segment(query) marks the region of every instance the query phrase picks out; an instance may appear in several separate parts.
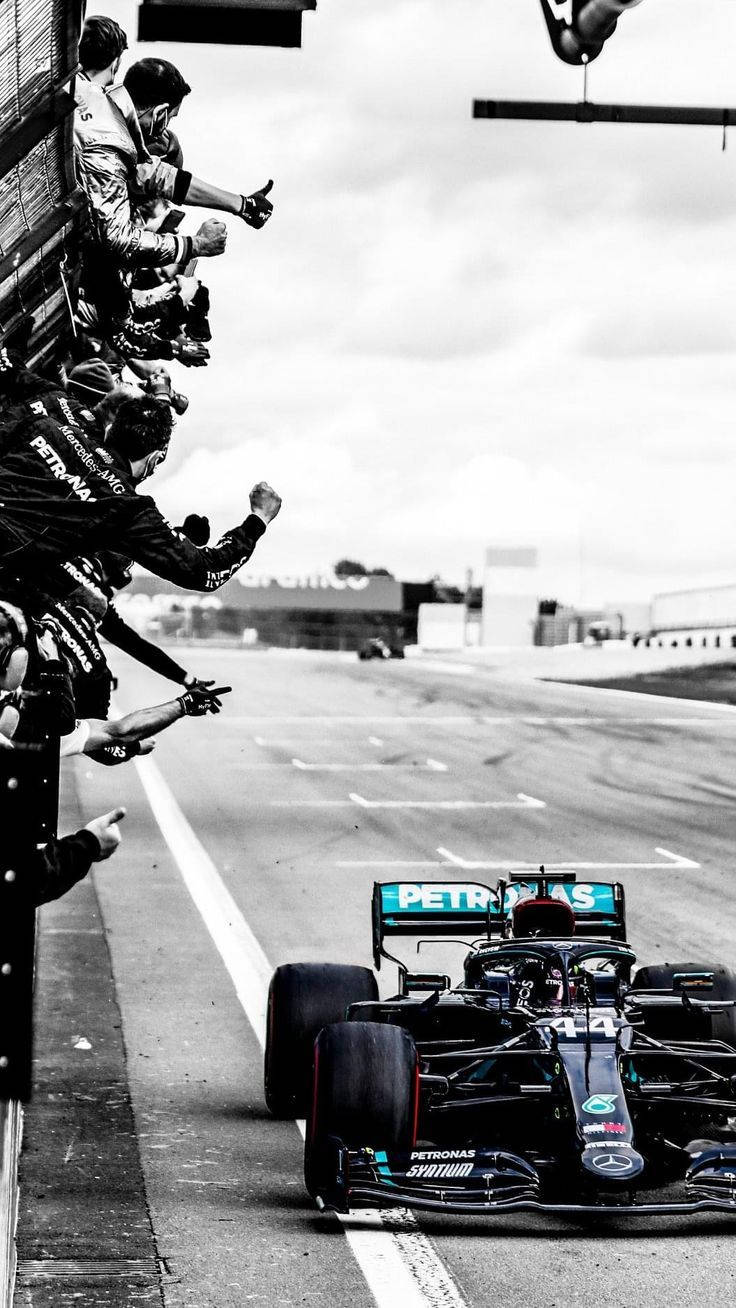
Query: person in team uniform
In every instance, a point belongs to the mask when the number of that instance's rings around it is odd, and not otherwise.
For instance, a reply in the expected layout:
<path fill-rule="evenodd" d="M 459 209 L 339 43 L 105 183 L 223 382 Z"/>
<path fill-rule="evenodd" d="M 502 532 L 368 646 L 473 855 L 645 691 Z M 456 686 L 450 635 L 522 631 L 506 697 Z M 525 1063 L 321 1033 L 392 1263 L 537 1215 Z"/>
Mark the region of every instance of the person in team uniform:
<path fill-rule="evenodd" d="M 261 536 L 280 510 L 281 498 L 266 482 L 258 482 L 250 493 L 250 513 L 213 545 L 198 547 L 167 521 L 151 497 L 139 494 L 137 488 L 166 457 L 173 425 L 170 407 L 149 396 L 125 400 L 117 409 L 102 446 L 62 387 L 37 378 L 38 398 L 33 398 L 34 375 L 10 352 L 0 348 L 0 415 L 6 403 L 15 409 L 15 419 L 3 428 L 0 449 L 0 594 L 28 594 L 27 604 L 38 614 L 48 606 L 50 584 L 60 587 L 52 598 L 64 598 L 74 586 L 61 582 L 55 564 L 104 550 L 122 554 L 182 588 L 208 592 L 217 590 L 249 560 Z"/>

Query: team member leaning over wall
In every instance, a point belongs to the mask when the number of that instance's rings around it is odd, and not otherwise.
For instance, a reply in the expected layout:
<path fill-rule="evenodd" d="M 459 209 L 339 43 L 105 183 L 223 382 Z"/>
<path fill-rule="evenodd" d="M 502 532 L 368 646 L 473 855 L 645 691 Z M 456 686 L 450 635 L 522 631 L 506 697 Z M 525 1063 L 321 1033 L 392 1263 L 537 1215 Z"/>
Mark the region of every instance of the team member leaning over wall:
<path fill-rule="evenodd" d="M 134 711 L 121 718 L 110 721 L 98 719 L 79 719 L 74 730 L 61 740 L 61 758 L 83 754 L 107 765 L 125 762 L 136 754 L 149 754 L 155 746 L 154 736 L 187 716 L 199 717 L 220 712 L 222 695 L 230 692 L 231 687 L 215 687 L 204 689 L 193 689 L 166 703 Z"/>
<path fill-rule="evenodd" d="M 51 839 L 39 847 L 22 841 L 22 887 L 32 904 L 38 905 L 61 896 L 88 873 L 92 864 L 109 858 L 120 843 L 119 821 L 125 816 L 125 808 L 117 808 L 92 820 L 83 828 L 68 836 Z M 23 747 L 15 745 L 13 739 L 17 731 L 22 710 L 23 685 L 28 671 L 28 642 L 32 637 L 23 614 L 17 607 L 0 600 L 0 746 L 6 758 L 10 751 L 23 755 Z M 4 833 L 4 841 L 12 845 L 20 835 L 12 821 Z M 13 789 L 8 782 L 6 802 L 13 797 Z"/>
<path fill-rule="evenodd" d="M 139 197 L 159 196 L 183 204 L 230 212 L 254 226 L 262 226 L 273 209 L 263 191 L 246 196 L 216 187 L 148 152 L 130 92 L 119 86 L 110 94 L 128 38 L 112 19 L 92 15 L 85 24 L 79 50 L 81 69 L 76 88 L 75 153 L 80 183 L 89 200 L 95 238 L 122 266 L 184 264 L 194 257 L 220 255 L 226 247 L 226 228 L 217 220 L 207 220 L 193 238 L 152 232 L 133 222 L 130 192 Z M 177 84 L 159 75 L 165 61 L 149 61 L 160 67 L 158 76 L 140 77 L 132 83 L 151 135 L 160 135 L 190 89 L 173 65 L 165 64 L 177 77 Z M 158 97 L 158 103 L 142 103 L 148 99 Z"/>
<path fill-rule="evenodd" d="M 70 666 L 74 682 L 74 692 L 80 717 L 108 718 L 113 679 L 100 641 L 100 637 L 159 675 L 187 689 L 209 689 L 215 681 L 201 678 L 182 667 L 159 645 L 147 640 L 125 621 L 112 602 L 114 593 L 130 583 L 131 573 L 128 561 L 117 554 L 103 553 L 89 558 L 78 558 L 60 565 L 74 589 L 66 599 L 50 606 L 41 621 L 55 626 L 57 644 Z M 203 539 L 199 522 L 208 520 L 190 514 L 179 530 L 196 543 L 206 544 L 209 533 Z"/>
<path fill-rule="evenodd" d="M 44 399 L 36 401 L 28 399 L 28 371 L 17 357 L 0 348 L 0 427 L 3 402 L 16 406 L 18 388 L 25 390 L 25 414 L 3 429 L 0 470 L 0 592 L 27 595 L 35 587 L 35 597 L 28 600 L 37 614 L 47 606 L 50 577 L 59 573 L 51 564 L 105 549 L 122 554 L 181 587 L 207 592 L 217 590 L 250 558 L 260 538 L 281 508 L 280 496 L 265 482 L 258 482 L 250 493 L 250 513 L 213 545 L 199 548 L 167 522 L 151 497 L 137 494 L 137 488 L 166 457 L 173 424 L 169 406 L 148 398 L 127 400 L 118 407 L 102 447 L 67 404 L 67 421 L 60 422 Z M 69 399 L 59 387 L 54 397 Z M 54 597 L 62 599 L 68 587 Z"/>

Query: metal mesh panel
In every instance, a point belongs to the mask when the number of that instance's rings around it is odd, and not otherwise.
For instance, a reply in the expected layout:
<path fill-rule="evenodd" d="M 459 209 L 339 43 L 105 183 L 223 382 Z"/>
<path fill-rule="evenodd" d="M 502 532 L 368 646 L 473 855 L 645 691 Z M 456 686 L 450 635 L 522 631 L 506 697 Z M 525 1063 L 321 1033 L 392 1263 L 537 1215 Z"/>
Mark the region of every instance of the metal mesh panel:
<path fill-rule="evenodd" d="M 24 261 L 0 286 L 0 337 L 9 338 L 20 329 L 29 315 L 34 318 L 33 354 L 45 352 L 50 344 L 58 343 L 60 349 L 71 332 L 71 323 L 60 271 L 61 264 L 66 260 L 67 283 L 73 294 L 78 258 L 79 229 L 77 221 L 71 221 L 39 250 Z"/>
<path fill-rule="evenodd" d="M 76 56 L 73 38 L 73 5 L 64 0 L 1 0 L 0 5 L 0 131 L 6 130 L 43 102 L 73 71 L 76 65 Z"/>
<path fill-rule="evenodd" d="M 17 241 L 27 235 L 63 201 L 69 193 L 66 150 L 66 128 L 62 125 L 38 144 L 25 158 L 0 180 L 0 257 L 6 256 Z"/>

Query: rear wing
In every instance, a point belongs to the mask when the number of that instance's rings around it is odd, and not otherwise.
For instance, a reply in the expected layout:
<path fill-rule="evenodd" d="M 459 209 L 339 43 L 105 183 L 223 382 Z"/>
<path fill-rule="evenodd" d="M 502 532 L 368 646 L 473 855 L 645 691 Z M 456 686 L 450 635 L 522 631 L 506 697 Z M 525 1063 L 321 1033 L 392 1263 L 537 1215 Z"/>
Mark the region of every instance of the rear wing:
<path fill-rule="evenodd" d="M 542 866 L 538 873 L 510 873 L 510 884 L 505 887 L 504 902 L 506 915 L 518 900 L 533 895 L 547 896 L 568 903 L 575 913 L 575 936 L 603 938 L 626 941 L 625 896 L 623 886 L 619 883 L 593 882 L 577 882 L 575 873 L 571 871 L 547 872 Z"/>
<path fill-rule="evenodd" d="M 501 880 L 495 889 L 477 882 L 394 882 L 374 884 L 372 903 L 373 958 L 378 970 L 382 956 L 392 958 L 384 950 L 384 940 L 390 936 L 445 936 L 500 937 L 504 935 L 510 911 L 520 899 L 539 894 L 561 899 L 572 907 L 575 914 L 575 935 L 626 940 L 624 888 L 618 883 L 576 882 L 574 873 L 548 873 L 541 870 L 537 873 L 512 873 L 510 883 Z"/>
<path fill-rule="evenodd" d="M 380 968 L 380 958 L 384 956 L 383 943 L 386 936 L 462 936 L 469 933 L 475 938 L 480 935 L 502 934 L 502 920 L 497 893 L 489 887 L 478 883 L 429 882 L 374 883 L 372 904 L 373 954 L 376 968 Z"/>

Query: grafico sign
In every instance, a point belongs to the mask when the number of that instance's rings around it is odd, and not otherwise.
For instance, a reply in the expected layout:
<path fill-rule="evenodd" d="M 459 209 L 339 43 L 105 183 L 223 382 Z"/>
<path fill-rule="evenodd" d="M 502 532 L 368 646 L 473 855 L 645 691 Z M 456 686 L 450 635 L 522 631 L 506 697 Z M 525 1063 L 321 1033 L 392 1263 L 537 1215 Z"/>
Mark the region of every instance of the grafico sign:
<path fill-rule="evenodd" d="M 392 577 L 372 576 L 337 577 L 333 574 L 286 575 L 273 577 L 252 575 L 241 572 L 220 593 L 224 605 L 252 609 L 295 609 L 400 612 L 403 606 L 402 585 Z"/>

